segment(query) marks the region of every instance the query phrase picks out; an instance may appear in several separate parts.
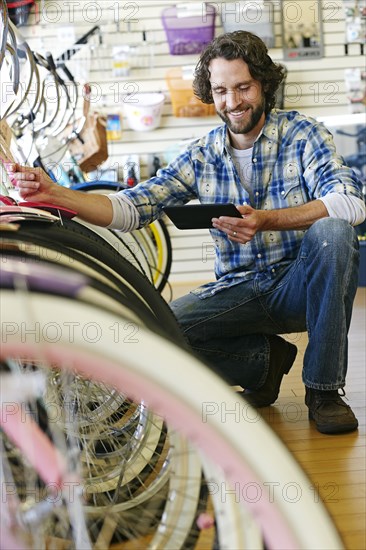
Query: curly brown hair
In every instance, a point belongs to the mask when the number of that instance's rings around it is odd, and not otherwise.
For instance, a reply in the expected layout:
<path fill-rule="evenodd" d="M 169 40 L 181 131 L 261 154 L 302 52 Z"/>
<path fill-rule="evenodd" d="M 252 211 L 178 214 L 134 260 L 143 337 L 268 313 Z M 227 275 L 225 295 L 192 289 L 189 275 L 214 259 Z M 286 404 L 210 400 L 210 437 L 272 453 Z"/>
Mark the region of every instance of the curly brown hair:
<path fill-rule="evenodd" d="M 211 89 L 209 65 L 212 59 L 221 58 L 228 60 L 242 59 L 248 66 L 251 76 L 262 84 L 265 101 L 265 111 L 267 115 L 275 105 L 276 101 L 276 92 L 285 77 L 286 69 L 282 65 L 274 63 L 268 54 L 268 50 L 265 44 L 258 36 L 246 31 L 241 30 L 220 35 L 213 40 L 203 51 L 195 69 L 195 75 L 193 83 L 193 89 L 195 94 L 203 103 L 210 104 L 214 103 Z"/>

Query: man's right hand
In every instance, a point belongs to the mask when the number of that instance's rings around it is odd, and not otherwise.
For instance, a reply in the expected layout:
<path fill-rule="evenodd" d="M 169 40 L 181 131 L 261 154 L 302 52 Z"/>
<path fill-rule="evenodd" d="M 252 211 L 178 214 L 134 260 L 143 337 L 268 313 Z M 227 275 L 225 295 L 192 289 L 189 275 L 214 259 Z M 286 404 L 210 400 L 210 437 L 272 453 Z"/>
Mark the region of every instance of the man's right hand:
<path fill-rule="evenodd" d="M 107 226 L 112 222 L 113 214 L 112 204 L 106 195 L 91 193 L 87 193 L 66 188 L 56 183 L 39 167 L 34 168 L 12 163 L 4 163 L 5 168 L 13 185 L 17 188 L 21 198 L 33 202 L 51 204 L 56 206 L 68 208 L 77 212 L 79 217 L 84 220 L 95 225 Z"/>
<path fill-rule="evenodd" d="M 21 198 L 25 200 L 30 200 L 36 202 L 52 202 L 53 190 L 57 195 L 58 185 L 40 168 L 34 168 L 11 163 L 6 163 L 5 168 L 11 182 L 17 189 Z"/>

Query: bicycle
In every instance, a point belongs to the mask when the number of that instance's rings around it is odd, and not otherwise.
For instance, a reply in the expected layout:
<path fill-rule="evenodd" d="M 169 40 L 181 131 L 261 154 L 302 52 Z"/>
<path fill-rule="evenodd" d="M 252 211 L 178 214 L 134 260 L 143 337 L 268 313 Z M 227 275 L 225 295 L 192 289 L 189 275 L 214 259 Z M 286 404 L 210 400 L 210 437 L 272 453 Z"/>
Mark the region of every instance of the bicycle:
<path fill-rule="evenodd" d="M 171 269 L 173 252 L 170 235 L 164 220 L 158 219 L 148 226 L 138 230 L 132 231 L 127 234 L 114 229 L 113 234 L 137 256 L 143 271 L 151 280 L 157 289 L 162 292 L 168 282 Z M 99 181 L 91 181 L 72 186 L 72 188 L 76 190 L 106 194 L 120 191 L 124 186 L 118 183 Z"/>
<path fill-rule="evenodd" d="M 313 501 L 309 481 L 288 451 L 254 410 L 209 369 L 190 353 L 126 315 L 122 317 L 110 310 L 82 297 L 89 280 L 77 273 L 43 270 L 41 265 L 3 257 L 3 267 L 1 311 L 3 331 L 2 358 L 18 391 L 5 390 L 5 403 L 11 402 L 2 417 L 2 427 L 15 446 L 5 442 L 6 453 L 2 457 L 2 471 L 16 475 L 18 465 L 23 465 L 23 454 L 33 463 L 36 473 L 27 468 L 20 478 L 4 479 L 16 493 L 13 500 L 5 497 L 5 503 L 16 506 L 1 517 L 18 519 L 15 532 L 28 526 L 28 536 L 55 537 L 58 533 L 68 541 L 72 531 L 76 548 L 109 548 L 102 540 L 112 541 L 116 526 L 120 525 L 127 547 L 180 548 L 190 536 L 196 543 L 202 528 L 214 529 L 221 548 L 265 547 L 270 548 L 342 548 L 342 544 L 323 505 Z M 130 475 L 128 481 L 132 483 L 152 460 L 163 428 L 190 441 L 183 453 L 178 452 L 177 461 L 184 470 L 170 471 L 171 492 L 134 493 L 124 479 L 125 463 L 135 444 L 146 451 L 145 439 L 134 437 L 119 441 L 115 434 L 122 435 L 117 422 L 126 415 L 119 410 L 126 398 L 130 399 L 126 408 L 131 416 L 130 402 L 143 404 L 154 416 L 151 425 L 157 429 L 142 468 Z M 13 404 L 23 400 L 20 378 L 28 372 L 31 376 L 45 373 L 46 381 L 35 399 L 25 396 L 24 401 L 31 402 L 32 416 Z M 189 487 L 201 488 L 201 475 L 191 461 L 196 463 L 197 453 L 202 468 L 206 498 L 194 497 L 192 504 Z M 132 321 L 136 330 L 134 344 L 124 339 L 132 334 L 120 332 L 119 338 L 111 327 L 127 327 Z M 99 477 L 90 477 L 89 471 L 105 475 L 120 491 L 116 497 Z M 99 337 L 82 330 L 96 318 L 101 331 Z M 43 436 L 34 424 L 34 418 L 44 418 L 39 412 L 41 404 L 50 418 L 41 421 Z M 291 486 L 301 491 L 301 498 L 289 498 L 284 488 Z M 50 404 L 59 403 L 57 423 L 52 415 Z M 17 491 L 23 489 L 26 493 L 26 509 L 19 504 L 24 496 Z M 30 432 L 37 438 L 36 453 L 29 437 Z M 38 327 L 36 346 L 34 340 L 30 327 Z M 257 497 L 249 498 L 248 488 L 256 489 Z M 110 395 L 109 406 L 103 407 L 104 395 Z M 52 436 L 40 447 L 46 431 Z M 47 389 L 57 396 L 47 401 Z M 40 497 L 44 488 L 55 491 Z M 60 431 L 66 433 L 66 444 L 59 436 Z M 118 495 L 129 495 L 127 500 L 120 502 Z M 144 415 L 141 409 L 137 415 L 141 423 Z M 159 467 L 154 467 L 155 477 L 159 479 Z M 72 337 L 65 328 L 74 326 Z M 179 505 L 175 502 L 178 494 L 183 499 Z M 98 398 L 100 383 L 105 390 Z M 70 486 L 75 489 L 72 500 L 70 496 Z M 26 387 L 30 389 L 32 384 L 25 378 Z M 83 471 L 86 479 L 75 476 Z M 141 428 L 131 433 L 146 433 Z M 148 483 L 139 484 L 148 491 Z M 57 326 L 57 335 L 50 330 Z"/>
<path fill-rule="evenodd" d="M 211 547 L 230 548 L 342 548 L 341 542 L 322 503 L 313 502 L 309 479 L 255 411 L 185 348 L 183 338 L 165 304 L 140 272 L 118 258 L 117 270 L 115 250 L 75 222 L 28 207 L 8 205 L 2 208 L 2 259 L 1 282 L 2 358 L 1 371 L 3 440 L 1 462 L 2 490 L 10 489 L 1 500 L 2 512 L 1 547 L 46 547 L 105 548 L 118 544 L 150 548 L 189 548 L 199 545 L 202 535 L 209 533 Z M 301 490 L 301 498 L 288 498 L 287 487 Z M 59 128 L 54 117 L 43 112 L 48 126 Z M 57 255 L 52 261 L 46 255 L 51 251 Z M 254 499 L 246 491 L 255 488 Z M 303 519 L 305 513 L 312 530 Z"/>
<path fill-rule="evenodd" d="M 73 86 L 74 93 L 70 94 L 66 84 L 59 74 L 58 70 L 50 52 L 45 58 L 36 52 L 31 52 L 27 44 L 23 41 L 22 46 L 27 63 L 30 69 L 24 95 L 10 104 L 5 111 L 4 118 L 10 120 L 10 125 L 19 140 L 28 131 L 32 133 L 32 149 L 36 148 L 36 157 L 33 163 L 40 166 L 48 172 L 46 158 L 50 158 L 55 155 L 56 149 L 60 160 L 66 153 L 68 144 L 79 136 L 85 122 L 85 116 L 77 124 L 76 117 L 76 112 L 79 95 L 77 85 L 71 73 L 66 66 L 64 56 L 57 62 Z M 162 220 L 153 223 L 151 227 L 135 232 L 129 236 L 88 225 L 89 229 L 96 232 L 123 254 L 127 255 L 141 270 L 161 292 L 167 284 L 172 260 L 172 249 L 169 234 Z M 72 131 L 63 145 L 55 146 L 53 152 L 41 152 L 38 148 L 37 137 L 45 143 L 61 134 L 69 123 L 73 119 Z M 47 78 L 51 78 L 55 88 L 57 101 L 53 102 L 54 106 L 51 113 L 47 114 L 47 104 L 44 100 L 44 85 Z M 21 40 L 18 32 L 11 21 L 7 21 L 7 27 L 13 38 L 12 58 L 18 67 L 19 44 Z M 104 191 L 109 188 L 109 192 L 116 190 L 117 185 L 110 183 L 105 185 L 101 182 L 84 183 L 76 188 L 87 192 L 95 190 L 104 185 Z M 35 96 L 34 100 L 27 110 L 23 112 L 18 111 L 22 104 L 26 104 L 30 89 L 34 79 L 36 84 Z M 58 165 L 64 185 L 73 186 L 65 171 Z M 18 145 L 18 152 L 25 163 L 32 151 L 24 152 Z M 12 159 L 9 149 L 2 142 L 3 155 L 4 159 Z M 83 44 L 88 36 L 93 34 L 99 27 L 95 27 L 80 40 Z M 35 124 L 42 106 L 44 111 L 42 121 Z M 45 74 L 43 83 L 37 65 Z M 65 101 L 61 110 L 61 101 L 62 96 Z M 68 60 L 74 51 L 68 51 Z M 50 176 L 54 177 L 51 169 Z M 48 163 L 48 167 L 55 165 Z"/>

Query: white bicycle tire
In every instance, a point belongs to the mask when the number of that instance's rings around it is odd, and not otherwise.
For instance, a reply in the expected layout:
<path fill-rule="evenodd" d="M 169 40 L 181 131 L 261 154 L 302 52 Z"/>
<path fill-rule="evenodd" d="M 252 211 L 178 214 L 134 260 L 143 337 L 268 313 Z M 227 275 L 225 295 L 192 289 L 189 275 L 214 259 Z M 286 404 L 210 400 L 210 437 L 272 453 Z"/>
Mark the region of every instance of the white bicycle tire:
<path fill-rule="evenodd" d="M 96 310 L 92 305 L 78 303 L 73 314 L 82 327 L 97 317 L 103 336 L 92 344 L 86 340 L 81 331 L 74 331 L 74 341 L 70 343 L 67 332 L 61 330 L 56 347 L 43 333 L 36 345 L 19 333 L 7 333 L 2 335 L 2 353 L 15 356 L 22 352 L 43 357 L 49 361 L 62 360 L 71 366 L 78 360 L 92 377 L 115 386 L 122 392 L 128 391 L 133 399 L 146 401 L 149 407 L 163 416 L 192 443 L 217 464 L 234 487 L 236 483 L 242 488 L 249 483 L 264 487 L 272 482 L 282 490 L 271 503 L 271 495 L 262 494 L 258 501 L 244 502 L 262 528 L 268 548 L 338 549 L 344 546 L 323 504 L 313 500 L 309 480 L 295 460 L 255 411 L 240 398 L 218 377 L 191 355 L 169 342 L 141 327 L 136 345 L 123 341 L 116 341 L 115 335 L 107 329 L 122 320 L 107 311 Z M 70 301 L 52 296 L 52 308 L 49 307 L 49 296 L 27 293 L 27 309 L 32 314 L 28 321 L 37 321 L 40 327 L 51 326 L 56 320 L 62 330 L 61 319 L 70 320 Z M 19 329 L 26 322 L 22 292 L 4 291 L 1 296 L 1 321 Z M 282 491 L 290 485 L 300 490 L 301 498 L 291 499 Z M 231 412 L 239 410 L 245 421 L 237 422 L 237 415 Z M 158 357 L 158 367 L 151 368 L 151 360 Z M 201 416 L 206 405 L 206 418 Z M 223 422 L 224 411 L 228 411 Z"/>

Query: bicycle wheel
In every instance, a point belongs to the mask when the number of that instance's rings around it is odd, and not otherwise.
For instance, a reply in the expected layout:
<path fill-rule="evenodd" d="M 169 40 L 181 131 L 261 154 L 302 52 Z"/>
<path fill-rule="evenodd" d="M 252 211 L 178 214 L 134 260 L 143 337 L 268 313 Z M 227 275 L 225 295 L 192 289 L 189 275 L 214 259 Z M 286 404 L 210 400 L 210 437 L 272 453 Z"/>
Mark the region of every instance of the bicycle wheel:
<path fill-rule="evenodd" d="M 50 266 L 57 267 L 60 274 L 65 274 L 66 278 L 75 271 L 87 277 L 88 285 L 84 285 L 84 291 L 79 298 L 111 310 L 118 314 L 131 316 L 131 322 L 135 321 L 161 333 L 161 326 L 156 323 L 156 317 L 149 307 L 145 306 L 122 282 L 112 276 L 108 271 L 104 271 L 99 264 L 96 271 L 93 262 L 81 254 L 63 248 L 59 245 L 54 249 L 50 249 L 39 243 L 35 247 L 31 241 L 31 253 L 23 250 L 29 245 L 28 241 L 14 239 L 10 241 L 14 248 L 7 251 L 6 256 L 1 258 L 0 267 L 5 262 L 21 260 L 22 264 L 33 264 L 38 272 L 41 266 Z M 52 260 L 56 253 L 57 257 Z"/>
<path fill-rule="evenodd" d="M 168 281 L 171 269 L 172 261 L 172 246 L 169 233 L 164 221 L 159 219 L 154 222 L 145 228 L 147 232 L 151 234 L 151 238 L 155 244 L 155 248 L 157 251 L 156 262 L 154 266 L 154 273 L 153 277 L 154 283 L 157 289 L 162 292 Z"/>
<path fill-rule="evenodd" d="M 66 455 L 76 456 L 77 449 L 81 449 L 80 460 L 83 477 L 83 490 L 86 502 L 83 509 L 86 519 L 81 518 L 82 531 L 68 535 L 77 528 L 67 521 L 68 510 L 63 507 L 53 514 L 45 493 L 46 489 L 37 479 L 34 471 L 23 463 L 22 455 L 9 445 L 9 440 L 4 442 L 9 472 L 3 486 L 17 487 L 19 513 L 26 528 L 26 537 L 34 548 L 42 547 L 45 538 L 59 545 L 73 535 L 76 548 L 88 547 L 90 537 L 94 547 L 106 548 L 109 543 L 125 542 L 126 537 L 139 547 L 160 548 L 191 548 L 202 537 L 195 521 L 209 505 L 210 501 L 198 458 L 179 435 L 165 428 L 162 419 L 146 410 L 145 406 L 132 403 L 112 388 L 83 379 L 79 374 L 71 377 L 55 368 L 56 361 L 46 374 L 46 391 L 42 397 L 45 409 L 51 411 L 51 419 L 47 422 L 45 413 L 40 414 L 38 402 L 32 408 L 28 403 L 27 410 L 36 411 L 43 428 L 53 436 L 55 420 L 58 428 L 67 435 L 68 445 L 62 442 L 57 430 L 53 437 Z M 46 282 L 55 292 L 55 281 L 63 281 L 61 291 L 67 294 L 71 287 L 64 284 L 66 273 L 58 270 L 50 283 L 48 268 L 39 270 L 39 281 L 34 275 L 34 266 L 25 265 L 22 257 L 22 273 L 29 272 L 27 288 L 44 288 Z M 230 514 L 216 499 L 215 508 L 220 509 L 217 520 L 221 540 L 227 545 L 231 540 L 235 548 L 243 539 L 243 533 L 227 531 L 230 515 L 237 505 L 231 496 Z M 15 377 L 16 393 L 23 384 L 19 375 L 29 372 L 30 366 L 22 361 L 10 360 L 8 369 Z M 49 472 L 58 458 L 51 453 L 51 459 L 43 473 L 43 480 L 50 483 Z M 18 431 L 24 429 L 37 441 L 33 427 L 20 425 Z M 6 278 L 6 273 L 16 264 L 5 262 L 5 284 L 13 286 Z M 80 276 L 74 281 L 76 293 L 80 293 Z M 214 475 L 210 469 L 211 482 L 220 478 L 219 474 Z M 37 362 L 33 359 L 30 365 L 32 374 Z M 44 360 L 38 369 L 44 371 Z M 75 484 L 74 476 L 67 484 Z M 70 441 L 75 441 L 74 448 L 70 448 Z M 22 500 L 27 500 L 27 506 L 22 506 Z M 250 519 L 242 523 L 247 527 Z M 216 532 L 212 524 L 211 531 Z M 74 319 L 72 325 L 78 324 Z M 26 377 L 27 391 L 29 385 Z"/>
<path fill-rule="evenodd" d="M 138 251 L 143 254 L 149 268 L 152 280 L 160 293 L 165 287 L 170 274 L 172 261 L 172 248 L 170 235 L 164 221 L 160 219 L 155 221 L 148 226 L 127 234 L 113 230 L 117 237 L 128 246 L 135 255 L 147 275 L 148 271 Z M 106 194 L 119 191 L 124 188 L 121 184 L 110 182 L 96 182 L 85 183 L 75 186 L 72 188 L 80 191 Z"/>
<path fill-rule="evenodd" d="M 76 370 L 77 374 L 97 382 L 109 385 L 137 402 L 145 402 L 150 410 L 163 417 L 165 422 L 189 440 L 190 444 L 219 469 L 220 475 L 209 482 L 211 494 L 219 493 L 219 500 L 223 501 L 228 494 L 234 491 L 243 514 L 249 511 L 263 534 L 266 548 L 288 548 L 321 549 L 342 548 L 342 543 L 322 503 L 313 500 L 308 479 L 294 459 L 257 413 L 215 375 L 190 354 L 163 338 L 142 327 L 139 328 L 137 341 L 131 346 L 121 338 L 117 341 L 107 328 L 124 321 L 109 312 L 88 304 L 77 303 L 70 312 L 71 302 L 63 297 L 3 290 L 0 308 L 3 324 L 6 329 L 3 334 L 2 353 L 8 359 L 20 358 L 69 371 Z M 95 317 L 103 329 L 96 342 L 88 342 L 80 327 L 84 327 Z M 235 513 L 230 519 L 238 522 L 225 527 L 231 533 L 243 533 L 242 516 Z M 70 322 L 70 315 L 80 329 L 74 331 L 72 343 L 63 326 Z M 53 326 L 56 321 L 58 325 L 57 341 L 50 341 L 44 328 Z M 22 326 L 40 326 L 36 347 L 34 343 L 34 332 L 21 330 Z M 256 498 L 250 498 L 248 492 L 250 488 L 257 490 Z M 234 548 L 247 548 L 241 543 Z"/>
<path fill-rule="evenodd" d="M 79 219 L 73 221 L 76 221 L 83 227 L 87 228 L 89 231 L 93 231 L 97 236 L 105 240 L 110 245 L 124 258 L 128 261 L 144 275 L 153 284 L 153 275 L 152 270 L 144 254 L 143 254 L 139 243 L 132 233 L 122 233 L 105 228 L 95 226 Z"/>
<path fill-rule="evenodd" d="M 153 313 L 159 320 L 160 327 L 169 335 L 184 345 L 184 339 L 173 314 L 167 303 L 162 298 L 159 291 L 150 283 L 143 274 L 111 247 L 86 227 L 70 220 L 63 220 L 62 224 L 54 223 L 41 224 L 29 222 L 23 222 L 20 219 L 17 231 L 4 229 L 1 233 L 1 242 L 3 247 L 9 242 L 23 242 L 32 243 L 35 248 L 40 246 L 47 247 L 57 253 L 63 253 L 65 257 L 69 256 L 71 265 L 75 258 L 81 259 L 76 253 L 84 254 L 84 262 L 98 271 L 118 285 L 117 277 L 122 281 L 123 291 L 132 302 L 133 296 L 151 309 Z"/>

